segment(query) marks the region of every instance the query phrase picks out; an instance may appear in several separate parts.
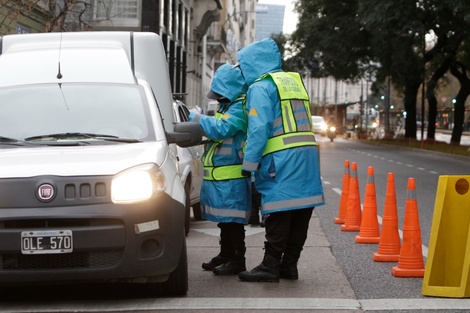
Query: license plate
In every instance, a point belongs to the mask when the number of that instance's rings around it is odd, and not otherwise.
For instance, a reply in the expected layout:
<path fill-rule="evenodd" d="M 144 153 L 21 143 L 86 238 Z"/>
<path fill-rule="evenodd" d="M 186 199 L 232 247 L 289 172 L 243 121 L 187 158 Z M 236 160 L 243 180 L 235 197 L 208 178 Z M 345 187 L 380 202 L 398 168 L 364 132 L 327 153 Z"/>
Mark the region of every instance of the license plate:
<path fill-rule="evenodd" d="M 73 238 L 71 230 L 49 230 L 45 231 L 23 231 L 21 234 L 21 249 L 23 254 L 52 254 L 71 253 L 73 250 Z"/>

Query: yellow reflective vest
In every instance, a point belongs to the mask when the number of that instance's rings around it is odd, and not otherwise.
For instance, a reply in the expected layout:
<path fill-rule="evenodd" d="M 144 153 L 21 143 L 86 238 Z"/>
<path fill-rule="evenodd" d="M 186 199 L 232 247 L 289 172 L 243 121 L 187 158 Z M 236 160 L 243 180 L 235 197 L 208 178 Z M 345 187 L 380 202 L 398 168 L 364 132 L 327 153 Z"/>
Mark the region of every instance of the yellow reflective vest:
<path fill-rule="evenodd" d="M 206 153 L 204 159 L 204 175 L 203 179 L 209 181 L 216 181 L 236 179 L 246 178 L 241 175 L 242 168 L 242 164 L 238 164 L 219 166 L 213 166 L 213 158 L 216 153 L 217 148 L 223 143 L 221 142 L 227 141 L 227 139 L 223 140 L 214 140 L 208 151 Z M 230 106 L 230 105 L 221 110 L 216 113 L 215 118 L 218 120 L 222 119 L 223 116 Z M 237 98 L 234 102 L 242 101 L 245 106 L 245 93 Z M 244 107 L 243 111 L 245 111 Z"/>
<path fill-rule="evenodd" d="M 299 74 L 294 72 L 282 72 L 269 73 L 262 76 L 257 80 L 261 80 L 267 77 L 271 77 L 277 88 L 281 102 L 281 109 L 282 119 L 277 123 L 282 123 L 282 130 L 275 133 L 269 138 L 262 156 L 267 154 L 295 147 L 308 146 L 317 146 L 312 126 L 309 99 L 308 95 L 301 78 Z M 298 124 L 297 121 L 308 119 L 309 123 Z"/>

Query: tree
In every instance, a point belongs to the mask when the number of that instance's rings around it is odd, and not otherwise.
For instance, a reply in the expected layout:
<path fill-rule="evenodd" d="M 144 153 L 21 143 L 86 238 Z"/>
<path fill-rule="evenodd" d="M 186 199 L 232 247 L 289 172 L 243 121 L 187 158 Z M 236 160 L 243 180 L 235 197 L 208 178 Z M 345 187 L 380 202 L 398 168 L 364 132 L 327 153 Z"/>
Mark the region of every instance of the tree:
<path fill-rule="evenodd" d="M 470 80 L 467 73 L 467 69 L 465 65 L 461 62 L 455 62 L 451 67 L 451 72 L 459 81 L 461 86 L 458 92 L 456 97 L 456 101 L 454 104 L 454 126 L 451 138 L 451 145 L 460 145 L 460 141 L 462 133 L 464 120 L 465 108 L 465 102 L 470 94 Z"/>
<path fill-rule="evenodd" d="M 300 52 L 297 56 L 304 62 L 297 62 L 308 68 L 312 59 L 318 65 L 325 74 L 333 76 L 337 79 L 354 81 L 364 76 L 364 72 L 371 70 L 370 64 L 379 64 L 372 67 L 375 72 L 376 84 L 382 84 L 390 77 L 396 88 L 404 90 L 405 98 L 405 108 L 408 117 L 406 123 L 406 137 L 416 137 L 416 94 L 422 80 L 423 66 L 422 53 L 420 49 L 419 30 L 423 28 L 416 18 L 420 12 L 415 3 L 405 0 L 392 0 L 378 1 L 366 0 L 344 1 L 312 0 L 301 0 L 296 8 L 299 13 L 299 21 L 297 30 L 293 34 L 293 38 Z"/>
<path fill-rule="evenodd" d="M 369 43 L 369 34 L 365 31 L 357 17 L 357 0 L 334 1 L 324 0 L 301 0 L 295 5 L 299 15 L 299 21 L 296 29 L 292 35 L 292 44 L 298 51 L 293 62 L 301 70 L 306 70 L 313 76 L 320 77 L 330 75 L 339 80 L 355 81 L 363 75 L 361 63 L 369 63 L 368 47 Z"/>
<path fill-rule="evenodd" d="M 62 31 L 84 31 L 92 29 L 91 20 L 92 20 L 91 11 L 92 6 L 90 0 L 49 0 L 51 14 L 49 22 L 46 25 L 45 32 Z"/>
<path fill-rule="evenodd" d="M 450 68 L 452 74 L 457 77 L 461 84 L 461 88 L 458 95 L 460 103 L 456 105 L 454 112 L 454 118 L 455 124 L 451 141 L 452 144 L 459 144 L 462 131 L 462 127 L 465 108 L 464 104 L 470 90 L 465 90 L 468 86 L 466 71 L 466 67 L 461 59 L 465 54 L 466 46 L 462 43 L 470 36 L 469 27 L 469 13 L 470 5 L 465 1 L 459 0 L 441 1 L 427 0 L 428 12 L 427 24 L 429 29 L 432 29 L 434 35 L 435 43 L 426 54 L 426 59 L 428 62 L 428 70 L 430 73 L 427 85 L 427 96 L 429 107 L 427 139 L 432 141 L 435 137 L 435 126 L 437 111 L 437 100 L 435 95 L 436 91 L 439 87 L 439 82 Z"/>
<path fill-rule="evenodd" d="M 384 0 L 380 1 L 366 0 L 340 1 L 316 0 L 300 0 L 296 6 L 299 16 L 298 28 L 293 34 L 293 40 L 299 51 L 296 64 L 320 75 L 330 75 L 339 80 L 354 80 L 363 75 L 364 69 L 371 70 L 370 64 L 379 64 L 374 68 L 376 80 L 373 87 L 377 90 L 387 81 L 391 80 L 395 88 L 404 94 L 404 105 L 407 115 L 405 129 L 405 137 L 416 138 L 417 95 L 420 86 L 424 86 L 426 75 L 430 77 L 427 94 L 430 107 L 428 120 L 433 124 L 428 131 L 428 138 L 434 138 L 434 122 L 436 118 L 437 102 L 435 96 L 435 89 L 447 68 L 452 68 L 460 80 L 463 88 L 466 75 L 462 75 L 470 64 L 461 62 L 463 38 L 470 38 L 470 5 L 464 0 L 439 1 L 435 0 Z M 434 45 L 426 47 L 425 37 L 433 34 L 437 40 Z M 463 120 L 464 101 L 456 104 L 463 106 L 456 111 Z M 466 97 L 466 92 L 461 92 L 459 97 Z M 454 55 L 457 59 L 452 61 Z"/>
<path fill-rule="evenodd" d="M 22 19 L 25 19 L 24 15 L 28 15 L 34 20 L 40 21 L 44 21 L 48 19 L 47 6 L 44 0 L 26 0 L 22 1 L 14 0 L 0 0 L 0 34 L 17 33 L 17 28 L 15 30 L 16 22 Z"/>
<path fill-rule="evenodd" d="M 91 30 L 97 21 L 93 19 L 93 12 L 92 8 L 93 0 L 24 0 L 20 1 L 16 0 L 0 0 L 0 32 L 7 34 L 15 31 L 11 25 L 15 24 L 23 16 L 41 15 L 37 19 L 42 21 L 43 25 L 42 32 L 75 31 L 87 31 Z M 110 11 L 114 4 L 114 0 L 109 0 L 101 3 L 105 11 Z M 106 19 L 111 19 L 116 16 L 107 16 Z"/>

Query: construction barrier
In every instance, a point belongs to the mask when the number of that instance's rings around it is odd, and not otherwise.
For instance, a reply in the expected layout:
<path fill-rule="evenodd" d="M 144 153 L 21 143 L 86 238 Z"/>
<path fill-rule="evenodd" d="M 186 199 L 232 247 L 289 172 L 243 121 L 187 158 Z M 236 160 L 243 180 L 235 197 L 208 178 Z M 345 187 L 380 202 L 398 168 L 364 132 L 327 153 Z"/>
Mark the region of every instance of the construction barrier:
<path fill-rule="evenodd" d="M 428 296 L 463 298 L 470 297 L 470 226 L 470 194 L 469 190 L 470 180 L 470 176 L 440 176 L 437 188 L 433 219 L 430 236 L 428 254 L 422 288 L 422 294 Z"/>

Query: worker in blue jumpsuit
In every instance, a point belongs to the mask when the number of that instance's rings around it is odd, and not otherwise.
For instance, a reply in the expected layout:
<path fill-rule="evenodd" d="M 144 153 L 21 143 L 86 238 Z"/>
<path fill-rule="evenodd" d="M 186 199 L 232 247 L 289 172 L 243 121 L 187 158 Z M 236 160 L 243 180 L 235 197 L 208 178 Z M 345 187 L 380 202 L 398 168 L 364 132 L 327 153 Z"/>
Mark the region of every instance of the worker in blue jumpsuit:
<path fill-rule="evenodd" d="M 219 108 L 215 117 L 191 113 L 188 120 L 198 122 L 208 140 L 203 157 L 204 175 L 200 197 L 202 213 L 202 217 L 207 220 L 217 222 L 220 229 L 220 252 L 208 262 L 201 265 L 206 270 L 210 270 L 217 275 L 233 275 L 245 270 L 245 231 L 244 227 L 248 222 L 251 210 L 251 177 L 242 177 L 243 146 L 246 140 L 247 124 L 246 114 L 244 108 L 244 100 L 247 87 L 239 69 L 225 63 L 215 72 L 208 97 L 219 101 Z"/>
<path fill-rule="evenodd" d="M 287 279 L 298 279 L 297 264 L 307 236 L 309 222 L 315 207 L 325 204 L 319 164 L 319 151 L 312 128 L 308 94 L 298 73 L 283 72 L 281 54 L 275 41 L 271 39 L 264 39 L 244 47 L 237 53 L 238 63 L 246 82 L 249 87 L 246 100 L 246 110 L 248 117 L 248 126 L 247 143 L 245 148 L 242 174 L 248 177 L 254 174 L 256 190 L 261 194 L 261 214 L 266 217 L 265 222 L 266 236 L 263 262 L 252 270 L 239 273 L 239 278 L 243 281 L 259 281 L 278 282 L 280 278 Z"/>

